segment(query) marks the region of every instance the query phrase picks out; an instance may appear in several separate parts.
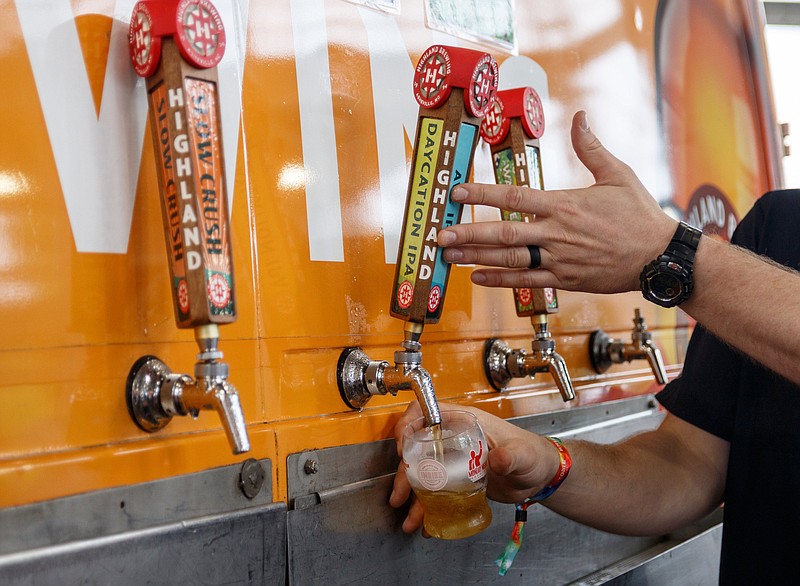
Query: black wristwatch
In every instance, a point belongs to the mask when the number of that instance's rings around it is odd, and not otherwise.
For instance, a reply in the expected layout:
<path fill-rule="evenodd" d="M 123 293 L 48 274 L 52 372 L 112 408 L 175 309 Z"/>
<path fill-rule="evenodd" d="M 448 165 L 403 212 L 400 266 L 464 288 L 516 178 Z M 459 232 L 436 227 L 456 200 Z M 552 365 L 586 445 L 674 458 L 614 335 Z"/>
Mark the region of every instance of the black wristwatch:
<path fill-rule="evenodd" d="M 689 298 L 693 288 L 693 266 L 695 254 L 703 232 L 681 221 L 675 233 L 663 254 L 645 266 L 640 274 L 640 286 L 645 299 L 663 307 L 675 307 Z"/>

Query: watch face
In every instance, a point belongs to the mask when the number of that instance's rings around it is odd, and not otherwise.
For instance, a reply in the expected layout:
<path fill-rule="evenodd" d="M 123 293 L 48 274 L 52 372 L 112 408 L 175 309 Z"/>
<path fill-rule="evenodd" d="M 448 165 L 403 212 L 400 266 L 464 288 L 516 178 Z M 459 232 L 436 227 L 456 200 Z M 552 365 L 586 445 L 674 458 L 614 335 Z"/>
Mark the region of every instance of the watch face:
<path fill-rule="evenodd" d="M 667 302 L 674 300 L 682 293 L 682 284 L 675 274 L 663 273 L 658 273 L 649 279 L 650 293 L 657 299 Z"/>

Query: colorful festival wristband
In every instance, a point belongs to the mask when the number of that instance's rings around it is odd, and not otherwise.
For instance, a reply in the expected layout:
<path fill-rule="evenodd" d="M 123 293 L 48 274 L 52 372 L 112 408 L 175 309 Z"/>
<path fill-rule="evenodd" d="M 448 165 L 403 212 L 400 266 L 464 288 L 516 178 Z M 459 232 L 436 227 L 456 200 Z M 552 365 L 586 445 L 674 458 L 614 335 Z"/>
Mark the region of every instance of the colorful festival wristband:
<path fill-rule="evenodd" d="M 525 522 L 527 521 L 527 511 L 528 507 L 549 497 L 557 490 L 567 477 L 571 468 L 572 462 L 571 456 L 561 440 L 554 437 L 545 436 L 545 438 L 553 444 L 558 451 L 560 460 L 558 470 L 550 482 L 534 495 L 515 505 L 515 523 L 510 540 L 506 546 L 504 552 L 494 561 L 499 567 L 499 575 L 504 576 L 510 568 L 516 555 L 521 547 Z"/>
<path fill-rule="evenodd" d="M 572 463 L 571 457 L 567 449 L 563 443 L 559 438 L 546 436 L 545 438 L 553 444 L 558 451 L 560 460 L 558 470 L 550 482 L 533 496 L 526 499 L 522 503 L 538 502 L 549 498 L 561 485 L 569 474 Z"/>

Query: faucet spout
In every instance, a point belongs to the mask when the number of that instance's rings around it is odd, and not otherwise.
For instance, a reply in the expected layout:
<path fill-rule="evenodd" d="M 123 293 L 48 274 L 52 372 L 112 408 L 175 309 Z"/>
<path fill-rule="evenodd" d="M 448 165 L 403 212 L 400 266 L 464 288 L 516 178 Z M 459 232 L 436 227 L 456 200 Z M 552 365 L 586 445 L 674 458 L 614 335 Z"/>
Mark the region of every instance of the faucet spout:
<path fill-rule="evenodd" d="M 205 377 L 181 387 L 180 392 L 176 393 L 177 387 L 173 387 L 173 402 L 176 414 L 183 415 L 189 414 L 195 416 L 201 410 L 215 410 L 218 414 L 230 446 L 234 454 L 240 454 L 249 451 L 250 445 L 243 412 L 239 396 L 235 387 L 224 378 L 216 377 Z"/>
<path fill-rule="evenodd" d="M 647 343 L 644 347 L 644 353 L 658 384 L 663 385 L 667 383 L 667 377 L 665 367 L 662 356 L 659 349 L 651 343 Z"/>
<path fill-rule="evenodd" d="M 564 401 L 569 401 L 575 399 L 575 393 L 569 373 L 565 361 L 562 356 L 554 352 L 547 360 L 548 371 L 554 380 Z"/>
<path fill-rule="evenodd" d="M 389 394 L 395 395 L 400 391 L 413 391 L 422 410 L 427 426 L 435 425 L 441 423 L 441 416 L 431 376 L 421 365 L 421 354 L 418 342 L 411 340 L 407 340 L 403 343 L 404 349 L 395 353 L 395 365 L 391 366 L 387 361 L 373 361 L 358 347 L 346 348 L 340 357 L 337 369 L 337 380 L 341 397 L 350 408 L 357 409 L 363 408 L 372 396 Z"/>
<path fill-rule="evenodd" d="M 524 356 L 522 376 L 531 376 L 539 372 L 548 372 L 554 380 L 564 401 L 572 401 L 575 397 L 575 393 L 565 361 L 556 351 L 552 339 L 548 338 L 537 339 L 532 342 L 533 353 Z"/>
<path fill-rule="evenodd" d="M 426 426 L 430 426 L 440 424 L 442 420 L 438 405 L 437 399 L 434 392 L 432 380 L 430 374 L 421 367 L 409 369 L 408 375 L 412 382 L 412 388 L 420 405 L 426 422 Z"/>
<path fill-rule="evenodd" d="M 394 395 L 401 390 L 410 390 L 414 392 L 426 422 L 426 427 L 441 423 L 441 417 L 430 374 L 416 362 L 402 362 L 398 359 L 395 367 L 389 367 L 388 363 L 382 363 L 385 365 L 381 379 L 382 394 L 389 393 Z M 402 354 L 407 353 L 397 352 L 396 359 Z"/>

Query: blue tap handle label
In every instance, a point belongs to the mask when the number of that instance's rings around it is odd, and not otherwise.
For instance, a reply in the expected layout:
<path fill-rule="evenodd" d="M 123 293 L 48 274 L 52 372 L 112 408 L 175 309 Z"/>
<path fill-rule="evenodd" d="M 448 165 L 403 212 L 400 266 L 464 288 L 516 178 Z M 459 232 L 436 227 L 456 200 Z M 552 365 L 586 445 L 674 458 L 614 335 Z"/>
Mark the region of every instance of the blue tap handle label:
<path fill-rule="evenodd" d="M 451 226 L 459 222 L 462 214 L 462 204 L 451 201 L 450 194 L 454 187 L 465 182 L 471 169 L 473 147 L 478 129 L 475 125 L 462 122 L 460 126 L 459 139 L 456 148 L 443 221 L 442 228 Z M 436 320 L 440 317 L 451 265 L 443 260 L 443 248 L 437 247 L 436 256 L 428 300 L 426 320 Z"/>

